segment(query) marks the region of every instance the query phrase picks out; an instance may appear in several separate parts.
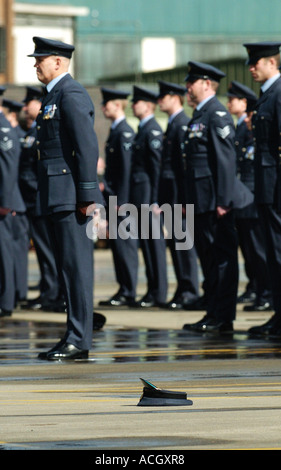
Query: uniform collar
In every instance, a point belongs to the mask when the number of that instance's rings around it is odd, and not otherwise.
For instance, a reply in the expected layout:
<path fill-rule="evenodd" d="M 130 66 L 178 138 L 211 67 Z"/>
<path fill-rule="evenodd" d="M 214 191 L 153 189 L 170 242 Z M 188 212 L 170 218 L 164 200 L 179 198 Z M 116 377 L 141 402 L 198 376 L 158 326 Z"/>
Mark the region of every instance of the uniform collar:
<path fill-rule="evenodd" d="M 198 110 L 199 111 L 207 102 L 213 98 L 214 98 L 215 94 L 213 94 L 202 101 L 197 105 L 196 110 Z"/>
<path fill-rule="evenodd" d="M 125 119 L 125 116 L 123 116 L 119 118 L 114 121 L 113 122 L 111 126 L 111 129 L 115 129 L 118 125 L 119 123 Z"/>
<path fill-rule="evenodd" d="M 64 76 L 68 74 L 68 72 L 64 72 L 66 73 L 63 73 L 57 77 L 52 80 L 52 81 L 47 84 L 46 88 L 49 93 L 54 87 Z"/>
<path fill-rule="evenodd" d="M 154 114 L 152 114 L 148 116 L 141 120 L 139 124 L 139 127 L 143 127 L 148 121 L 154 117 Z"/>
<path fill-rule="evenodd" d="M 261 87 L 261 89 L 263 93 L 267 91 L 272 85 L 280 76 L 280 73 L 278 73 L 272 77 L 265 82 Z"/>

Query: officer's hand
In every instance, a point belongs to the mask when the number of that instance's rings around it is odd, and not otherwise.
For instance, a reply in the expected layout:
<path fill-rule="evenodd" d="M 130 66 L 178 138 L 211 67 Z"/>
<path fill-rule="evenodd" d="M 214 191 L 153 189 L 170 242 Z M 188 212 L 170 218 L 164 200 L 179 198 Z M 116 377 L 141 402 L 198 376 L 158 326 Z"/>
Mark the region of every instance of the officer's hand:
<path fill-rule="evenodd" d="M 217 217 L 220 218 L 225 216 L 225 215 L 232 209 L 221 206 L 217 206 L 216 213 L 217 211 Z"/>
<path fill-rule="evenodd" d="M 78 204 L 77 202 L 76 209 L 77 215 L 80 220 L 83 220 L 88 216 L 87 211 L 88 207 L 93 203 L 91 202 L 79 202 Z"/>

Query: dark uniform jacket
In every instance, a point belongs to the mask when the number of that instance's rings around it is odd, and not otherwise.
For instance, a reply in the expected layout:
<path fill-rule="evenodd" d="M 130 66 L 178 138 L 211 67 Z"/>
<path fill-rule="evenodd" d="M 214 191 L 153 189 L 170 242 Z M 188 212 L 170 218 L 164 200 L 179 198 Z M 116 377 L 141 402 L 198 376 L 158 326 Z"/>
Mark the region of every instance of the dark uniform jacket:
<path fill-rule="evenodd" d="M 161 167 L 163 131 L 153 116 L 140 128 L 136 136 L 133 144 L 131 182 L 131 191 L 130 202 L 138 207 L 142 204 L 149 204 L 158 203 L 159 180 Z"/>
<path fill-rule="evenodd" d="M 172 204 L 185 202 L 184 191 L 185 184 L 184 181 L 184 170 L 182 157 L 182 153 L 187 126 L 190 119 L 183 110 L 173 118 L 172 122 L 168 124 L 166 132 L 164 134 L 163 141 L 162 164 L 159 194 L 159 204 L 168 203 Z"/>
<path fill-rule="evenodd" d="M 38 185 L 37 178 L 37 151 L 36 138 L 37 132 L 35 126 L 33 126 L 26 133 L 23 143 L 22 141 L 19 171 L 19 184 L 22 195 L 26 205 L 27 211 L 34 214 L 35 213 L 36 201 L 37 189 Z"/>
<path fill-rule="evenodd" d="M 258 99 L 252 120 L 252 127 L 256 145 L 255 156 L 255 198 L 257 203 L 273 204 L 276 209 L 281 213 L 281 77 L 270 86 L 270 88 Z"/>
<path fill-rule="evenodd" d="M 94 129 L 94 119 L 95 115 L 93 103 L 85 89 L 67 73 L 54 87 L 43 100 L 41 109 L 37 119 L 37 131 L 38 165 L 39 213 L 44 214 L 67 210 L 75 210 L 77 202 L 98 202 L 102 199 L 98 185 L 96 168 L 98 156 L 98 146 L 97 139 Z"/>
<path fill-rule="evenodd" d="M 235 143 L 237 158 L 237 174 L 240 179 L 251 191 L 254 195 L 254 157 L 255 159 L 254 150 L 254 144 L 252 131 L 249 130 L 246 123 L 245 124 L 244 119 L 240 124 L 236 126 L 235 139 Z M 235 215 L 240 218 L 258 218 L 257 209 L 254 202 L 243 209 L 237 210 Z"/>
<path fill-rule="evenodd" d="M 135 134 L 133 130 L 126 121 L 124 118 L 114 129 L 111 129 L 109 136 L 107 140 L 105 149 L 106 159 L 106 167 L 104 177 L 104 184 L 105 188 L 103 194 L 107 203 L 109 196 L 117 196 L 117 202 L 118 206 L 129 202 L 130 183 L 131 161 L 132 145 Z"/>
<path fill-rule="evenodd" d="M 234 144 L 234 140 L 235 130 L 233 120 L 230 114 L 226 109 L 219 101 L 216 96 L 207 101 L 204 105 L 198 112 L 196 109 L 188 126 L 187 135 L 183 157 L 186 161 L 186 172 L 187 204 L 194 204 L 194 213 L 198 214 L 216 210 L 217 206 L 233 208 L 240 208 L 245 206 L 252 202 L 253 198 L 252 193 L 236 178 L 236 154 Z"/>
<path fill-rule="evenodd" d="M 17 134 L 5 117 L 3 113 L 0 112 L 0 205 L 1 211 L 5 216 L 4 212 L 14 211 L 19 212 L 25 212 L 25 206 L 18 185 L 19 159 L 20 155 L 20 143 Z"/>

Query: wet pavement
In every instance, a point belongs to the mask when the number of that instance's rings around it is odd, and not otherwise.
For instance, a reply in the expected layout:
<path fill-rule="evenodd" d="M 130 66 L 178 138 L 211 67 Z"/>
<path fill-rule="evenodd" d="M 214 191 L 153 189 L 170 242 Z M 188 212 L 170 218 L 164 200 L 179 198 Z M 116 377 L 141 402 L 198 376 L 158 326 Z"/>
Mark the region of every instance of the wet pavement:
<path fill-rule="evenodd" d="M 112 451 L 139 450 L 177 452 L 181 450 L 228 449 L 281 449 L 281 340 L 250 339 L 247 333 L 249 327 L 265 322 L 273 313 L 245 313 L 238 304 L 234 335 L 192 334 L 181 329 L 184 323 L 198 321 L 205 312 L 170 312 L 154 308 L 147 312 L 127 308 L 117 309 L 95 308 L 106 316 L 107 322 L 102 330 L 93 332 L 93 347 L 87 360 L 53 363 L 37 360 L 38 353 L 53 346 L 64 334 L 65 314 L 16 310 L 11 317 L 0 320 L 0 450 L 73 450 Z M 138 407 L 143 388 L 140 378 L 148 380 L 160 388 L 185 392 L 193 405 Z M 117 290 L 114 278 L 110 250 L 97 250 L 95 256 L 95 303 L 110 296 Z M 31 251 L 29 268 L 30 282 L 36 284 L 39 275 L 34 255 Z M 144 268 L 140 266 L 139 295 L 143 294 L 145 289 Z M 170 295 L 174 288 L 173 270 L 169 264 Z M 240 289 L 243 289 L 243 272 L 241 268 Z M 38 292 L 30 290 L 30 296 L 36 296 Z"/>

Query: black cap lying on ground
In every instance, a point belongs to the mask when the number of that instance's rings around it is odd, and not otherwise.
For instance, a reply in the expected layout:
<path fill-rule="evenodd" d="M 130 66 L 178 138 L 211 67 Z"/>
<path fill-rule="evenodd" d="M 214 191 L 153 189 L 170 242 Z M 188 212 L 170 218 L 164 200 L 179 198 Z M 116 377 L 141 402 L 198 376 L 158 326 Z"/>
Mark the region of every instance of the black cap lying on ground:
<path fill-rule="evenodd" d="M 141 378 L 140 379 L 144 385 L 143 393 L 137 406 L 184 406 L 191 405 L 194 403 L 190 400 L 187 400 L 187 396 L 185 392 L 177 392 L 165 390 L 161 390 L 151 383 Z"/>

